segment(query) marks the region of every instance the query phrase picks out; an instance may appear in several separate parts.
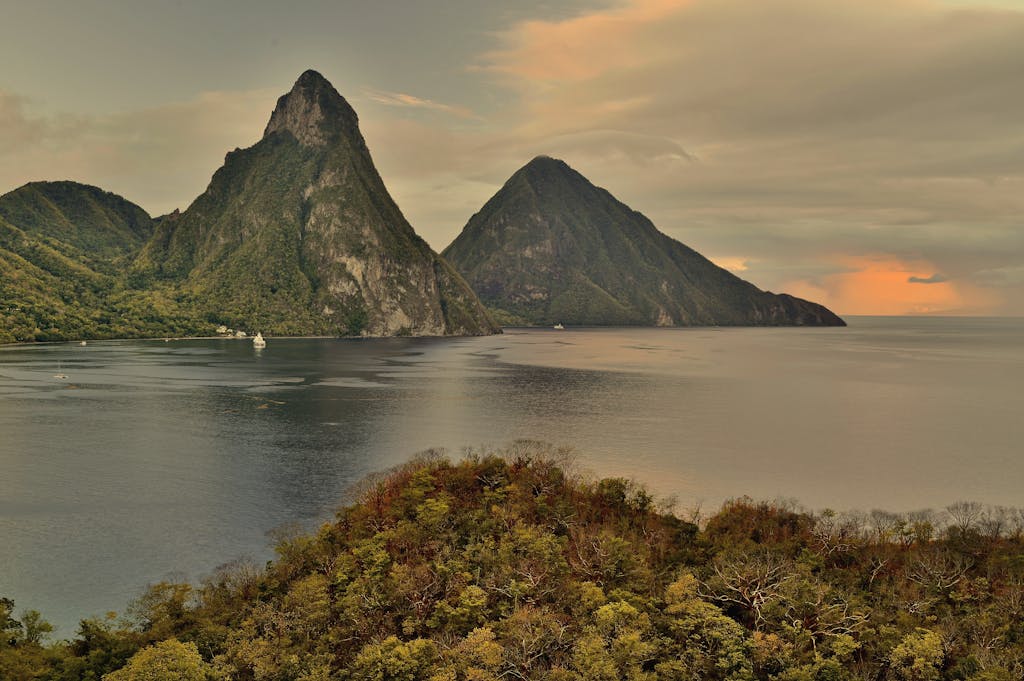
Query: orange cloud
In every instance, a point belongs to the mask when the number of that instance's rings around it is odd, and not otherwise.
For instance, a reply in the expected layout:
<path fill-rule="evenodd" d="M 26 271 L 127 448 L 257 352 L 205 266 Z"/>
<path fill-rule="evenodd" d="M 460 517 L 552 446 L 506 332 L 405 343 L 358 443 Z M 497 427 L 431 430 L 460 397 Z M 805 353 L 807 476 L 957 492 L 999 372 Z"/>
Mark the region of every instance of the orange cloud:
<path fill-rule="evenodd" d="M 715 264 L 734 273 L 742 273 L 749 269 L 750 258 L 730 256 L 724 256 L 720 257 L 709 257 Z"/>
<path fill-rule="evenodd" d="M 632 49 L 635 37 L 659 21 L 672 15 L 682 7 L 690 4 L 690 0 L 634 0 L 622 6 L 560 21 L 527 21 L 516 25 L 514 30 L 505 36 L 506 48 L 485 54 L 486 70 L 518 77 L 533 83 L 545 83 L 583 81 L 597 76 L 611 69 L 627 69 L 656 58 L 657 54 Z"/>
<path fill-rule="evenodd" d="M 820 302 L 841 314 L 860 315 L 954 315 L 991 313 L 998 302 L 990 291 L 983 290 L 968 283 L 935 276 L 937 270 L 932 264 L 922 260 L 906 261 L 885 255 L 875 256 L 843 257 L 836 258 L 837 263 L 849 270 L 823 277 L 818 281 L 799 280 L 786 283 L 782 288 L 788 293 Z M 920 283 L 928 280 L 935 283 Z"/>

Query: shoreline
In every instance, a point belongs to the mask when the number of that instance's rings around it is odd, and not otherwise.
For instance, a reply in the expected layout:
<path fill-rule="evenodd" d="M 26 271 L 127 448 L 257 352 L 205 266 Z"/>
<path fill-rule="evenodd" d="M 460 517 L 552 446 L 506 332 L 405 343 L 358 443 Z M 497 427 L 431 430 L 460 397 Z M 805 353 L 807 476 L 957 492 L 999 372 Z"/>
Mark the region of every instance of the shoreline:
<path fill-rule="evenodd" d="M 0 348 L 24 346 L 50 346 L 86 342 L 173 341 L 210 340 L 251 340 L 253 336 L 239 338 L 232 336 L 213 335 L 207 336 L 86 338 L 82 338 L 54 341 L 18 341 L 6 343 L 0 342 Z M 546 325 L 504 325 L 498 332 L 491 334 L 453 335 L 427 335 L 381 336 L 367 335 L 363 336 L 299 335 L 272 336 L 264 334 L 264 339 L 349 340 L 368 340 L 398 338 L 425 338 L 446 339 L 469 338 L 503 334 L 507 331 L 524 330 L 543 330 L 552 328 Z M 761 325 L 743 326 L 737 325 L 667 326 L 663 327 L 642 325 L 582 325 L 567 327 L 568 330 L 613 329 L 663 329 L 667 330 L 718 329 L 840 329 L 849 327 L 817 325 Z M 922 321 L 953 320 L 969 319 L 974 320 L 1024 320 L 1024 316 L 1012 315 L 999 316 L 985 315 L 847 315 L 843 318 L 862 320 L 877 319 L 917 319 Z"/>
<path fill-rule="evenodd" d="M 243 337 L 214 335 L 215 336 L 135 337 L 97 338 L 84 338 L 53 341 L 18 341 L 10 343 L 0 343 L 0 348 L 17 347 L 21 346 L 26 347 L 67 345 L 78 345 L 84 341 L 88 343 L 158 342 L 166 342 L 208 340 L 251 341 L 255 336 L 248 336 Z M 503 334 L 503 329 L 491 334 L 453 335 L 373 335 L 347 336 L 317 335 L 290 335 L 278 336 L 262 335 L 265 340 L 375 340 L 401 338 L 436 339 L 448 339 L 475 338 Z M 544 328 L 542 327 L 522 327 L 526 328 Z"/>

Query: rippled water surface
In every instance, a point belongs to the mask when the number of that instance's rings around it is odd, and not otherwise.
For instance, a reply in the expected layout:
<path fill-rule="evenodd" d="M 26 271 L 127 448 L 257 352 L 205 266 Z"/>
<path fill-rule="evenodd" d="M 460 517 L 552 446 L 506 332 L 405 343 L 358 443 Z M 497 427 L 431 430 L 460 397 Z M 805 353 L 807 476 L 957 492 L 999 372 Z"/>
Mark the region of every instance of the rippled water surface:
<path fill-rule="evenodd" d="M 272 339 L 261 353 L 242 340 L 140 341 L 0 348 L 0 593 L 41 611 L 69 637 L 79 617 L 122 608 L 146 583 L 170 576 L 197 579 L 225 560 L 269 557 L 269 529 L 326 518 L 354 481 L 431 446 L 452 449 L 529 438 L 577 447 L 581 466 L 602 475 L 631 475 L 686 505 L 713 507 L 730 496 L 794 497 L 810 507 L 913 509 L 967 499 L 1024 506 L 1024 319 L 853 318 L 846 329 L 625 329 L 511 330 L 502 336 L 464 339 L 314 340 Z"/>

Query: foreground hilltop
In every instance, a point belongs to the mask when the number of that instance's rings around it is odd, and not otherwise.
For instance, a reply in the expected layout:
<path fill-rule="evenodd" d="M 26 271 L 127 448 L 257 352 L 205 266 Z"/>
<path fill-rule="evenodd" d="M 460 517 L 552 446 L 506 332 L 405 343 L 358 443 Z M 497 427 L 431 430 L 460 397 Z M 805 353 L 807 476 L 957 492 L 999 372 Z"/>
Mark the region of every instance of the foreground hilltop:
<path fill-rule="evenodd" d="M 276 681 L 496 681 L 503 679 L 570 681 L 1020 681 L 1024 667 L 1024 540 L 1009 511 L 957 503 L 945 513 L 816 515 L 777 505 L 736 499 L 700 527 L 662 509 L 643 488 L 622 479 L 587 480 L 560 467 L 547 447 L 521 442 L 500 456 L 478 455 L 456 464 L 432 455 L 363 483 L 357 501 L 313 535 L 281 538 L 277 560 L 264 567 L 241 563 L 222 568 L 200 586 L 165 582 L 154 586 L 132 607 L 133 620 L 84 620 L 74 642 L 45 646 L 46 626 L 37 613 L 18 614 L 0 592 L 0 678 L 7 680 L 203 681 L 217 679 Z"/>
<path fill-rule="evenodd" d="M 689 326 L 700 325 L 777 326 L 785 325 L 844 326 L 844 322 L 825 307 L 792 296 L 765 292 L 718 266 L 690 248 L 658 231 L 649 219 L 625 205 L 561 161 L 541 155 L 516 172 L 468 223 L 443 254 L 466 278 L 485 304 L 506 323 L 548 324 Z"/>
<path fill-rule="evenodd" d="M 249 149 L 231 151 L 205 191 L 185 212 L 162 221 L 136 263 L 135 274 L 148 280 L 179 282 L 205 315 L 231 326 L 254 327 L 277 334 L 386 335 L 470 335 L 496 332 L 497 327 L 462 278 L 415 233 L 385 188 L 360 132 L 356 112 L 321 74 L 307 70 L 278 102 L 261 140 Z"/>

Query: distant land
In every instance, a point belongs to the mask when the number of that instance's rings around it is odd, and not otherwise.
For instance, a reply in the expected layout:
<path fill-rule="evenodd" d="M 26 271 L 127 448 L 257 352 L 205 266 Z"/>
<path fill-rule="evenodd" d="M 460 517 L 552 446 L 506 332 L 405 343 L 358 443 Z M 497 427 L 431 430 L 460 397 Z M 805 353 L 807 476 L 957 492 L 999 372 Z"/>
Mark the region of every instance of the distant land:
<path fill-rule="evenodd" d="M 516 172 L 467 224 L 461 233 L 442 253 L 463 275 L 495 316 L 504 324 L 542 324 L 682 326 L 705 325 L 760 326 L 800 325 L 845 326 L 844 321 L 823 306 L 787 295 L 764 292 L 656 229 L 649 219 L 625 205 L 561 161 L 541 155 Z"/>
<path fill-rule="evenodd" d="M 355 111 L 321 74 L 307 70 L 278 102 L 261 140 L 251 147 L 230 152 L 205 191 L 186 210 L 155 218 L 128 200 L 98 188 L 74 182 L 33 182 L 0 197 L 0 343 L 86 339 L 213 335 L 222 326 L 274 335 L 370 336 L 421 335 L 477 335 L 501 332 L 499 324 L 688 325 L 844 325 L 842 320 L 820 305 L 789 296 L 763 292 L 658 231 L 650 222 L 558 160 L 540 156 L 516 173 L 467 225 L 441 258 L 411 227 L 385 187 L 362 136 Z"/>
<path fill-rule="evenodd" d="M 141 208 L 116 195 L 73 182 L 33 183 L 0 197 L 0 342 L 61 340 L 95 338 L 212 335 L 220 325 L 278 335 L 388 336 L 397 335 L 479 335 L 501 331 L 462 278 L 415 233 L 385 188 L 359 130 L 356 113 L 323 76 L 308 70 L 278 102 L 261 140 L 251 148 L 230 152 L 205 192 L 183 212 L 152 219 Z"/>

